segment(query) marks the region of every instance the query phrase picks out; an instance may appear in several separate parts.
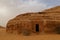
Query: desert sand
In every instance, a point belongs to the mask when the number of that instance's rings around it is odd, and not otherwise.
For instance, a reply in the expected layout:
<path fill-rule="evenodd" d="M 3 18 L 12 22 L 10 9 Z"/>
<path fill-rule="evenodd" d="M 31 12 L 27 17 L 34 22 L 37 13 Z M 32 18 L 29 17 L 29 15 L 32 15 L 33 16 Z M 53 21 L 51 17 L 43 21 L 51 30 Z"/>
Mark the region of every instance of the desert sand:
<path fill-rule="evenodd" d="M 21 34 L 16 34 L 6 33 L 6 29 L 4 28 L 0 28 L 0 40 L 60 40 L 60 35 L 58 34 L 40 34 L 38 35 L 34 34 L 29 36 L 25 36 Z"/>

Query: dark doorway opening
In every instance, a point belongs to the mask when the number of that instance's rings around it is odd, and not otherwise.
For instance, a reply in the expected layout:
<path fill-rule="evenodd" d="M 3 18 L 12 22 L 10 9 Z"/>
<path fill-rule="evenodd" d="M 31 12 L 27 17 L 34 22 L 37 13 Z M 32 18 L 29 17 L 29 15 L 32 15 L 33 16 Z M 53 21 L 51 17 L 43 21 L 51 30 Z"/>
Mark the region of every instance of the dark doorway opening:
<path fill-rule="evenodd" d="M 36 32 L 39 32 L 39 24 L 36 24 Z"/>

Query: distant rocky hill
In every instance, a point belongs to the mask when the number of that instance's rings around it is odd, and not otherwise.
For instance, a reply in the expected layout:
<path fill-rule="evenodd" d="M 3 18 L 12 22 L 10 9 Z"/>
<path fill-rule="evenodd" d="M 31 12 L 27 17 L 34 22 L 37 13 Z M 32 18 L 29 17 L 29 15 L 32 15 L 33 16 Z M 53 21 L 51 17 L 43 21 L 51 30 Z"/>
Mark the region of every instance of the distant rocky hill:
<path fill-rule="evenodd" d="M 60 12 L 60 6 L 55 6 L 57 7 L 50 8 L 43 11 L 44 12 Z"/>
<path fill-rule="evenodd" d="M 0 26 L 0 28 L 4 28 L 6 27 Z"/>

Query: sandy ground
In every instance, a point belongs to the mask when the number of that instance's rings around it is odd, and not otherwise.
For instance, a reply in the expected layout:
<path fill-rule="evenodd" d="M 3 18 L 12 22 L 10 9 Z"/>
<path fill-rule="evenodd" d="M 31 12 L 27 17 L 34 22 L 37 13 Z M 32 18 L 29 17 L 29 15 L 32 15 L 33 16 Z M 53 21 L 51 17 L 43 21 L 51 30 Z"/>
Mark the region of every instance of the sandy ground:
<path fill-rule="evenodd" d="M 60 40 L 60 35 L 56 34 L 41 34 L 37 35 L 35 34 L 34 36 L 34 34 L 30 36 L 24 36 L 21 34 L 22 35 L 12 34 L 6 33 L 5 29 L 1 29 L 0 27 L 0 40 Z"/>

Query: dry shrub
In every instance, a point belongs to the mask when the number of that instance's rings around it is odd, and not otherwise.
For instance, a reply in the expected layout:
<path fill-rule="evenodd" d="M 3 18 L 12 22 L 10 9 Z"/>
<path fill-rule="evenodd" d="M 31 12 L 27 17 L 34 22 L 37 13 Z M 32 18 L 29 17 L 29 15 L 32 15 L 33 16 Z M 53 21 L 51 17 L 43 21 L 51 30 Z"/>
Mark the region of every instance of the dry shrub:
<path fill-rule="evenodd" d="M 25 28 L 22 32 L 24 36 L 29 36 L 30 35 L 30 31 L 26 29 Z"/>
<path fill-rule="evenodd" d="M 59 34 L 60 34 L 60 23 L 57 23 L 55 30 L 56 33 Z"/>
<path fill-rule="evenodd" d="M 55 32 L 58 34 L 60 34 L 60 27 L 56 27 Z"/>

